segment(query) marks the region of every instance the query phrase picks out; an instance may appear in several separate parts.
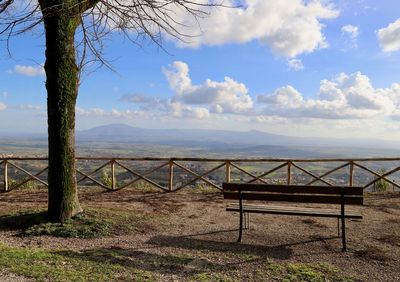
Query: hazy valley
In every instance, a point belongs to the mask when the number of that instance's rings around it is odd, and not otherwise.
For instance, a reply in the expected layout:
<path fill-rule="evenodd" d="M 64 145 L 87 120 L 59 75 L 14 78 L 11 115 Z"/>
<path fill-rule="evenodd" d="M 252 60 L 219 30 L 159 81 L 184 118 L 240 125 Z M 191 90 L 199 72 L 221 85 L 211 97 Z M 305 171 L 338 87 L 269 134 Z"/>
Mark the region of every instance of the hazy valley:
<path fill-rule="evenodd" d="M 146 129 L 136 128 L 121 124 L 113 124 L 76 132 L 76 149 L 79 155 L 88 156 L 143 156 L 166 157 L 247 157 L 251 158 L 260 157 L 289 158 L 313 158 L 322 157 L 326 158 L 379 157 L 393 157 L 400 156 L 400 147 L 394 142 L 378 140 L 348 139 L 303 138 L 279 135 L 258 131 L 238 132 L 232 131 L 210 130 Z M 38 134 L 34 135 L 24 134 L 26 135 L 1 134 L 0 139 L 0 154 L 23 156 L 47 154 L 47 136 Z"/>

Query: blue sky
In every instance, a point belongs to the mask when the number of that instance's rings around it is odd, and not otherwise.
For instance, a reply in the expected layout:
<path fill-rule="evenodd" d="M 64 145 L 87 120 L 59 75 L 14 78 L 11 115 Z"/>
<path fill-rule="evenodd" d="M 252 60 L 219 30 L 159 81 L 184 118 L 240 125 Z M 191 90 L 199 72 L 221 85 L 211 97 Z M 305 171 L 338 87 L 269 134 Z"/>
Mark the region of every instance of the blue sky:
<path fill-rule="evenodd" d="M 275 133 L 300 136 L 353 137 L 367 137 L 400 140 L 400 17 L 397 0 L 359 1 L 243 0 L 245 9 L 213 9 L 209 17 L 200 20 L 201 31 L 194 25 L 184 32 L 197 35 L 187 44 L 173 40 L 166 35 L 164 47 L 170 54 L 149 43 L 140 48 L 123 39 L 119 34 L 113 34 L 106 40 L 105 57 L 112 62 L 115 72 L 102 68 L 82 79 L 77 106 L 77 130 L 112 123 L 123 123 L 138 127 L 161 128 L 208 128 L 246 131 L 255 129 Z M 46 107 L 45 76 L 41 67 L 44 62 L 44 39 L 41 27 L 34 31 L 12 39 L 10 43 L 12 56 L 8 55 L 4 41 L 0 45 L 0 132 L 46 132 Z M 176 13 L 186 21 L 190 19 L 186 14 Z"/>

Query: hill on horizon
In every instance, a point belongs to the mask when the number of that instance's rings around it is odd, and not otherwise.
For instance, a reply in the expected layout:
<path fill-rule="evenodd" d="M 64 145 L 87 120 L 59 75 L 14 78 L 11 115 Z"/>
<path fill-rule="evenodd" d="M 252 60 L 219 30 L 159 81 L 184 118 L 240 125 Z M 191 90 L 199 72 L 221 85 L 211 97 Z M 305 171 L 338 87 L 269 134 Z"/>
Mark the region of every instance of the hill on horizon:
<path fill-rule="evenodd" d="M 336 158 L 367 157 L 395 157 L 400 156 L 400 149 L 395 143 L 378 140 L 311 138 L 306 138 L 274 134 L 253 130 L 245 132 L 222 130 L 188 129 L 153 129 L 137 128 L 122 124 L 110 124 L 85 130 L 77 131 L 76 149 L 78 154 L 97 156 L 106 155 L 123 156 L 132 155 L 136 156 L 171 157 L 201 157 L 210 156 L 214 157 L 249 158 L 265 157 L 284 158 Z M 6 135 L 2 134 L 0 140 L 0 153 L 27 156 L 34 154 L 39 155 L 47 155 L 47 136 L 43 134 L 28 134 Z"/>
<path fill-rule="evenodd" d="M 244 132 L 224 130 L 196 129 L 149 129 L 133 127 L 125 124 L 110 124 L 76 132 L 77 142 L 118 142 L 123 143 L 125 142 L 143 144 L 154 144 L 178 146 L 221 146 L 226 145 L 242 147 L 245 146 L 295 146 L 338 147 L 371 148 L 393 149 L 400 150 L 400 146 L 396 142 L 383 140 L 372 139 L 347 139 L 331 138 L 301 137 L 281 135 L 254 130 Z"/>

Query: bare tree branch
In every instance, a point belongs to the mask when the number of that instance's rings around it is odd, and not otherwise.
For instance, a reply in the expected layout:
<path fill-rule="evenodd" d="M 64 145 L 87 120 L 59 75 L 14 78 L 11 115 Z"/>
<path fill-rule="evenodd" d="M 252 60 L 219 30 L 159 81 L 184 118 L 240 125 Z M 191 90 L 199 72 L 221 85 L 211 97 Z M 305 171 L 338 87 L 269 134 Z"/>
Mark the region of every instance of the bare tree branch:
<path fill-rule="evenodd" d="M 212 8 L 224 6 L 223 0 L 121 0 L 68 0 L 69 5 L 65 5 L 66 0 L 51 1 L 45 0 L 0 0 L 0 40 L 7 40 L 8 51 L 10 38 L 42 26 L 44 17 L 49 17 L 56 13 L 70 13 L 71 17 L 79 16 L 81 24 L 76 37 L 80 37 L 76 42 L 78 67 L 81 71 L 88 66 L 93 66 L 96 62 L 112 70 L 112 66 L 105 58 L 103 52 L 104 47 L 103 42 L 110 34 L 117 32 L 123 34 L 125 38 L 135 45 L 142 46 L 141 42 L 148 40 L 166 52 L 163 42 L 165 37 L 185 43 L 190 43 L 190 39 L 199 35 L 186 32 L 197 27 L 200 32 L 199 18 L 208 16 Z M 185 20 L 188 16 L 196 26 L 192 26 Z"/>

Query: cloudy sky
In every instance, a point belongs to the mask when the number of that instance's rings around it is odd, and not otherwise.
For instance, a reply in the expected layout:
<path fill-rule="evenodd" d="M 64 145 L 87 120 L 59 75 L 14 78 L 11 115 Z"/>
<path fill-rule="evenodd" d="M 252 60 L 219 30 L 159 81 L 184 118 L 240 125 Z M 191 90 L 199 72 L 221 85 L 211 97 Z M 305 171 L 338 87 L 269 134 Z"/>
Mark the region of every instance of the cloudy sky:
<path fill-rule="evenodd" d="M 187 26 L 184 32 L 193 36 L 182 42 L 165 35 L 164 46 L 166 52 L 149 43 L 139 48 L 117 34 L 111 35 L 105 42 L 105 55 L 116 71 L 102 68 L 85 77 L 81 84 L 77 107 L 77 129 L 83 129 L 110 123 L 123 123 L 138 127 L 157 128 L 198 128 L 240 130 L 257 130 L 294 136 L 361 137 L 400 140 L 400 14 L 397 1 L 393 0 L 336 0 L 243 0 L 241 8 L 212 9 L 209 16 L 199 19 L 200 29 L 184 13 L 176 13 Z M 35 31 L 10 40 L 11 58 L 4 42 L 0 42 L 0 132 L 46 132 L 46 101 L 44 64 L 44 39 L 40 27 Z"/>

